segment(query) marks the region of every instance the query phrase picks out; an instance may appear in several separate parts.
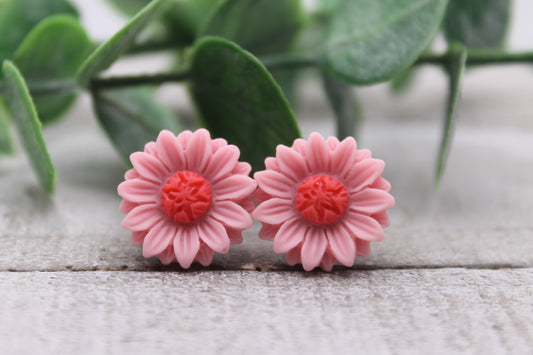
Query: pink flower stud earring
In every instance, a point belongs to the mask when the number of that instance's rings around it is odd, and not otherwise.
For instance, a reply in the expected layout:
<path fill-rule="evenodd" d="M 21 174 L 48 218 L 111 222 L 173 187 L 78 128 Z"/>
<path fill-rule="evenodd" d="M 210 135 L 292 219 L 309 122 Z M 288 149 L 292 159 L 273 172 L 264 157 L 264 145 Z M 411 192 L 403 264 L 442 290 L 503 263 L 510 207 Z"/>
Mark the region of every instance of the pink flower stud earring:
<path fill-rule="evenodd" d="M 357 149 L 356 142 L 351 136 L 341 142 L 332 136 L 326 140 L 317 132 L 310 135 L 308 140 L 296 139 L 292 147 L 278 146 L 275 158 L 265 159 L 266 170 L 255 173 L 254 177 L 259 187 L 253 197 L 259 204 L 252 214 L 253 218 L 263 223 L 259 236 L 263 239 L 273 241 L 273 248 L 275 253 L 286 254 L 288 265 L 294 265 L 301 262 L 304 269 L 309 271 L 319 266 L 326 271 L 331 271 L 336 261 L 346 266 L 352 266 L 357 255 L 366 256 L 370 253 L 370 242 L 382 241 L 384 235 L 382 228 L 391 224 L 385 211 L 394 205 L 394 199 L 389 193 L 391 186 L 381 175 L 385 165 L 383 161 L 371 158 L 371 151 L 364 149 Z"/>
<path fill-rule="evenodd" d="M 251 212 L 255 206 L 249 195 L 256 189 L 256 182 L 248 176 L 251 170 L 250 164 L 237 161 L 241 152 L 236 146 L 230 145 L 223 139 L 211 139 L 209 132 L 203 128 L 193 132 L 185 131 L 177 136 L 168 131 L 162 131 L 156 141 L 146 144 L 144 151 L 131 154 L 132 169 L 126 172 L 124 181 L 118 187 L 118 193 L 123 199 L 119 208 L 126 216 L 121 224 L 123 228 L 132 232 L 131 240 L 133 244 L 142 244 L 144 257 L 157 256 L 164 265 L 176 261 L 184 268 L 189 268 L 194 260 L 205 266 L 210 264 L 215 253 L 227 253 L 231 244 L 242 243 L 242 231 L 252 226 Z"/>

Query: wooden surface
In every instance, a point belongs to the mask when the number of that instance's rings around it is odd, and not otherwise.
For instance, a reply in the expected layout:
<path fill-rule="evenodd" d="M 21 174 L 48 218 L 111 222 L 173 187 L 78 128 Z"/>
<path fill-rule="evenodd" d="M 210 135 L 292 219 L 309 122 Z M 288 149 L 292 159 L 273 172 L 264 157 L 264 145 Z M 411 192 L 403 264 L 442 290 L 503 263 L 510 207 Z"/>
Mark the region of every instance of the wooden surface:
<path fill-rule="evenodd" d="M 95 122 L 88 96 L 80 99 L 65 120 L 46 129 L 45 137 L 59 175 L 56 195 L 48 198 L 41 190 L 23 154 L 0 159 L 0 315 L 0 354 L 66 353 L 228 353 L 235 354 L 276 353 L 315 354 L 342 353 L 395 354 L 459 353 L 474 354 L 533 354 L 533 108 L 530 97 L 533 90 L 533 72 L 530 67 L 515 66 L 472 70 L 466 73 L 457 129 L 443 182 L 438 192 L 432 186 L 444 109 L 446 80 L 439 69 L 423 68 L 409 93 L 393 97 L 385 86 L 357 89 L 364 106 L 366 121 L 357 143 L 388 163 L 384 175 L 391 181 L 397 206 L 391 210 L 392 226 L 386 230 L 384 242 L 374 244 L 370 258 L 358 258 L 353 268 L 336 266 L 333 273 L 305 272 L 299 267 L 287 267 L 283 257 L 272 253 L 271 243 L 257 239 L 258 224 L 246 233 L 244 244 L 232 247 L 228 255 L 217 255 L 210 269 L 195 265 L 187 272 L 174 265 L 164 267 L 155 259 L 143 259 L 140 247 L 130 245 L 128 232 L 121 230 L 116 186 L 121 182 L 124 166 Z M 307 83 L 300 94 L 305 106 L 297 113 L 305 136 L 314 129 L 326 135 L 334 133 L 331 115 L 319 87 Z M 185 115 L 191 112 L 183 90 L 170 86 L 161 90 L 161 100 Z M 136 71 L 138 62 L 133 61 L 113 70 Z"/>

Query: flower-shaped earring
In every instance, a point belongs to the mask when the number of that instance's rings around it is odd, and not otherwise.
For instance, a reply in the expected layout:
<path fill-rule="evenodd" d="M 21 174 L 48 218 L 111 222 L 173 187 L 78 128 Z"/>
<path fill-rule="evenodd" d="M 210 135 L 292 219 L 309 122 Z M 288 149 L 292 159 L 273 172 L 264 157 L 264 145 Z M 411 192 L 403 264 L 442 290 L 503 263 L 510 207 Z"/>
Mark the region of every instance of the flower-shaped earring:
<path fill-rule="evenodd" d="M 144 151 L 133 153 L 130 158 L 134 168 L 126 172 L 124 181 L 118 187 L 118 193 L 123 199 L 119 209 L 126 215 L 122 223 L 123 228 L 132 232 L 131 243 L 143 245 L 143 255 L 147 257 L 158 256 L 164 265 L 176 261 L 184 268 L 188 268 L 195 259 L 205 266 L 211 263 L 214 253 L 227 253 L 231 244 L 242 243 L 242 230 L 250 228 L 252 224 L 250 213 L 255 206 L 249 195 L 256 189 L 256 182 L 248 176 L 251 170 L 249 163 L 238 162 L 240 151 L 236 146 L 230 145 L 223 139 L 211 139 L 209 132 L 203 128 L 193 132 L 185 131 L 177 136 L 168 131 L 162 131 L 156 141 L 146 144 Z"/>
<path fill-rule="evenodd" d="M 357 149 L 356 142 L 351 136 L 341 142 L 332 136 L 326 140 L 318 133 L 312 133 L 308 140 L 296 139 L 292 147 L 278 146 L 275 158 L 265 159 L 266 170 L 255 173 L 254 177 L 259 187 L 253 197 L 259 204 L 252 214 L 253 218 L 263 223 L 259 236 L 263 239 L 273 241 L 273 248 L 275 253 L 286 254 L 288 265 L 294 265 L 301 262 L 305 270 L 309 271 L 318 266 L 329 272 L 337 261 L 347 266 L 352 266 L 357 255 L 366 256 L 370 253 L 370 242 L 383 240 L 383 228 L 391 223 L 385 211 L 394 205 L 394 199 L 389 193 L 391 185 L 381 176 L 385 165 L 383 161 L 371 158 L 371 151 L 364 149 Z"/>

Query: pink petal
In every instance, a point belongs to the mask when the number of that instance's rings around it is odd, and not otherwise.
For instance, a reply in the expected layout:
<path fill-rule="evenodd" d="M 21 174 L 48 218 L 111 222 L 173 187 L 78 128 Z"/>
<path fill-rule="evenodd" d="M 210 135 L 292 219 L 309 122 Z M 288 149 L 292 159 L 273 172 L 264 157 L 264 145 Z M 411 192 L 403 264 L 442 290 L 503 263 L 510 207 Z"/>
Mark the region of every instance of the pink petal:
<path fill-rule="evenodd" d="M 369 241 L 380 241 L 384 238 L 384 233 L 382 228 L 380 225 L 374 218 L 348 210 L 343 220 L 343 224 L 351 236 L 354 237 Z"/>
<path fill-rule="evenodd" d="M 391 222 L 389 217 L 386 211 L 384 211 L 373 215 L 372 214 L 372 218 L 376 219 L 379 224 L 383 227 L 389 227 Z"/>
<path fill-rule="evenodd" d="M 252 195 L 253 200 L 257 203 L 260 204 L 269 199 L 273 197 L 262 190 L 262 189 L 259 188 L 255 190 Z"/>
<path fill-rule="evenodd" d="M 261 228 L 258 234 L 260 239 L 272 241 L 274 240 L 276 234 L 280 228 L 281 225 L 279 224 L 274 225 L 270 224 L 263 223 Z"/>
<path fill-rule="evenodd" d="M 170 171 L 175 173 L 176 172 L 184 170 L 187 168 L 183 149 L 179 143 L 176 136 L 171 132 L 167 130 L 164 130 L 159 133 L 157 140 L 157 147 L 158 155 L 161 160 Z"/>
<path fill-rule="evenodd" d="M 238 162 L 235 166 L 232 172 L 234 174 L 238 174 L 242 175 L 249 176 L 252 169 L 250 164 L 245 162 Z"/>
<path fill-rule="evenodd" d="M 330 155 L 329 148 L 326 144 L 325 140 L 319 133 L 313 132 L 309 137 L 308 144 L 306 150 L 306 156 L 311 172 L 315 173 L 324 172 L 329 170 L 330 162 Z"/>
<path fill-rule="evenodd" d="M 333 151 L 336 149 L 340 142 L 339 142 L 338 138 L 334 136 L 331 136 L 327 138 L 326 142 L 331 151 Z"/>
<path fill-rule="evenodd" d="M 296 216 L 294 207 L 291 201 L 283 199 L 277 198 L 272 198 L 262 203 L 256 208 L 252 214 L 253 219 L 257 220 L 264 223 L 273 224 L 280 224 L 287 220 L 292 218 Z"/>
<path fill-rule="evenodd" d="M 208 166 L 206 167 L 204 175 L 206 179 L 212 183 L 225 176 L 231 174 L 238 160 L 240 153 L 239 149 L 236 146 L 230 145 L 221 148 L 214 154 Z"/>
<path fill-rule="evenodd" d="M 182 268 L 186 269 L 190 267 L 196 256 L 200 247 L 200 242 L 198 232 L 196 228 L 192 227 L 183 227 L 185 228 L 180 228 L 174 239 L 174 244 L 173 242 L 175 256 L 178 262 Z"/>
<path fill-rule="evenodd" d="M 155 142 L 149 142 L 145 144 L 144 148 L 144 152 L 151 155 L 155 157 L 158 157 L 157 148 Z"/>
<path fill-rule="evenodd" d="M 126 216 L 123 220 L 121 224 L 122 228 L 127 230 L 134 231 L 139 231 L 148 230 L 164 218 L 164 214 L 158 205 L 154 204 L 144 204 L 136 207 L 130 212 Z"/>
<path fill-rule="evenodd" d="M 147 179 L 151 180 L 155 182 L 163 182 L 169 176 L 170 172 L 161 161 L 157 158 L 147 153 L 141 152 L 135 152 L 130 155 L 130 159 L 136 171 L 143 177 Z"/>
<path fill-rule="evenodd" d="M 193 133 L 187 145 L 186 154 L 189 170 L 194 171 L 199 173 L 203 173 L 210 160 L 212 151 L 211 144 L 211 138 L 208 131 L 204 129 L 199 129 Z"/>
<path fill-rule="evenodd" d="M 352 170 L 355 164 L 357 147 L 356 142 L 353 138 L 349 137 L 342 141 L 332 153 L 332 165 L 333 169 L 338 169 L 340 175 L 344 180 Z"/>
<path fill-rule="evenodd" d="M 178 141 L 183 149 L 187 149 L 187 145 L 188 145 L 193 133 L 191 131 L 187 130 L 182 132 L 176 137 L 178 140 Z"/>
<path fill-rule="evenodd" d="M 301 253 L 302 265 L 304 270 L 308 271 L 312 270 L 319 265 L 328 245 L 327 239 L 324 230 L 320 228 L 309 228 L 302 246 Z"/>
<path fill-rule="evenodd" d="M 356 162 L 360 162 L 367 159 L 371 159 L 372 155 L 370 150 L 366 149 L 358 149 L 356 153 Z"/>
<path fill-rule="evenodd" d="M 214 154 L 221 148 L 228 145 L 228 143 L 225 139 L 221 138 L 216 138 L 211 141 L 212 153 L 213 154 Z"/>
<path fill-rule="evenodd" d="M 251 228 L 253 222 L 251 217 L 249 213 L 243 208 L 237 204 L 231 201 L 220 201 L 213 204 L 211 212 L 211 217 L 215 219 L 220 222 L 227 227 L 240 230 Z"/>
<path fill-rule="evenodd" d="M 394 206 L 394 198 L 388 192 L 381 190 L 368 188 L 363 190 L 352 195 L 351 198 L 350 208 L 358 212 L 364 213 L 369 215 L 381 212 L 386 210 Z"/>
<path fill-rule="evenodd" d="M 133 179 L 122 182 L 118 187 L 117 191 L 120 196 L 132 202 L 137 203 L 153 203 L 159 201 L 160 197 L 160 186 L 148 181 L 141 179 Z"/>
<path fill-rule="evenodd" d="M 279 171 L 286 175 L 295 181 L 299 181 L 305 178 L 309 173 L 304 157 L 299 153 L 295 150 L 279 144 L 276 150 L 277 162 L 279 166 L 280 170 Z"/>
<path fill-rule="evenodd" d="M 279 197 L 288 198 L 292 198 L 295 194 L 296 187 L 293 181 L 286 176 L 278 172 L 271 170 L 265 170 L 263 171 L 257 172 L 254 174 L 254 178 L 260 188 L 270 195 Z"/>
<path fill-rule="evenodd" d="M 160 254 L 170 245 L 172 245 L 173 239 L 176 235 L 177 229 L 176 224 L 170 223 L 166 220 L 162 220 L 151 229 L 146 236 L 143 243 L 143 253 L 144 257 L 148 258 Z"/>
<path fill-rule="evenodd" d="M 130 240 L 132 244 L 137 245 L 142 245 L 148 231 L 133 231 Z"/>
<path fill-rule="evenodd" d="M 124 179 L 127 180 L 131 179 L 138 178 L 140 177 L 139 173 L 134 169 L 128 169 L 124 175 Z"/>
<path fill-rule="evenodd" d="M 329 249 L 334 257 L 341 263 L 346 266 L 351 267 L 354 263 L 356 255 L 356 249 L 354 240 L 353 240 L 345 229 L 341 227 L 335 227 L 337 228 L 328 229 L 326 233 L 329 244 Z"/>
<path fill-rule="evenodd" d="M 237 230 L 229 228 L 228 227 L 227 231 L 230 242 L 231 245 L 240 244 L 243 242 L 243 238 L 242 234 L 240 230 Z"/>
<path fill-rule="evenodd" d="M 360 239 L 356 239 L 355 242 L 356 243 L 357 255 L 360 256 L 367 257 L 370 253 L 371 251 L 370 242 Z"/>
<path fill-rule="evenodd" d="M 226 231 L 222 224 L 210 218 L 207 218 L 197 225 L 199 235 L 201 239 L 209 248 L 218 253 L 228 253 L 230 245 L 230 241 Z"/>
<path fill-rule="evenodd" d="M 275 253 L 282 254 L 286 253 L 299 245 L 303 242 L 306 232 L 307 227 L 302 224 L 300 218 L 294 218 L 284 223 L 274 237 L 273 250 Z"/>
<path fill-rule="evenodd" d="M 256 207 L 256 205 L 249 196 L 245 198 L 236 202 L 239 205 L 245 209 L 245 211 L 251 214 Z"/>
<path fill-rule="evenodd" d="M 306 157 L 306 153 L 307 141 L 303 139 L 299 138 L 293 142 L 292 149 L 293 149 L 305 158 Z"/>
<path fill-rule="evenodd" d="M 267 170 L 273 170 L 279 172 L 281 172 L 281 169 L 276 158 L 271 157 L 267 157 L 265 160 L 265 166 Z M 280 147 L 279 145 L 278 147 Z"/>
<path fill-rule="evenodd" d="M 350 187 L 350 194 L 361 190 L 371 184 L 375 182 L 382 173 L 386 164 L 382 160 L 374 159 L 368 159 L 356 164 L 354 168 L 346 180 L 347 183 Z"/>
<path fill-rule="evenodd" d="M 239 200 L 250 196 L 257 186 L 256 182 L 248 176 L 240 175 L 234 175 L 219 181 L 213 184 L 212 186 L 216 201 L 217 200 L 225 200 L 230 199 L 235 200 Z"/>
<path fill-rule="evenodd" d="M 123 200 L 122 200 L 119 206 L 119 210 L 124 214 L 128 214 L 131 210 L 139 205 L 139 204 L 131 202 L 131 201 L 125 199 Z"/>
<path fill-rule="evenodd" d="M 391 189 L 391 185 L 387 180 L 382 177 L 380 177 L 369 187 L 382 190 L 389 192 Z"/>
<path fill-rule="evenodd" d="M 300 261 L 300 252 L 301 252 L 300 248 L 296 248 L 292 250 L 285 254 L 287 263 L 289 266 L 293 266 L 299 263 Z"/>
<path fill-rule="evenodd" d="M 171 245 L 160 254 L 158 256 L 160 260 L 163 265 L 168 265 L 173 262 L 177 260 L 176 259 L 174 252 L 173 246 Z"/>
<path fill-rule="evenodd" d="M 333 267 L 337 261 L 327 250 L 322 258 L 320 265 L 319 265 L 324 271 L 329 272 L 333 269 Z"/>
<path fill-rule="evenodd" d="M 208 247 L 204 243 L 200 248 L 196 257 L 196 259 L 199 263 L 205 267 L 209 266 L 211 263 L 215 252 Z"/>

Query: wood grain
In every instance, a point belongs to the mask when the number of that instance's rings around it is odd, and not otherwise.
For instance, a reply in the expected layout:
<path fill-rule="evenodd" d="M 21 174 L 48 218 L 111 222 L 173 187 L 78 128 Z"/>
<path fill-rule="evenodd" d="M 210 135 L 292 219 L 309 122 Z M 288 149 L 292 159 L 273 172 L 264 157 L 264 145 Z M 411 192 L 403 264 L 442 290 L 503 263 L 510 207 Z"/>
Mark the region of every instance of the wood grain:
<path fill-rule="evenodd" d="M 150 272 L 35 272 L 1 273 L 0 338 L 3 353 L 70 353 L 204 353 L 248 354 L 255 353 L 331 354 L 337 353 L 407 354 L 448 353 L 494 353 L 527 354 L 533 346 L 533 318 L 531 295 L 533 291 L 533 270 L 483 270 L 444 269 L 440 270 L 401 270 L 345 271 L 331 273 L 269 272 L 242 271 L 158 273 Z"/>

